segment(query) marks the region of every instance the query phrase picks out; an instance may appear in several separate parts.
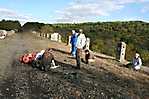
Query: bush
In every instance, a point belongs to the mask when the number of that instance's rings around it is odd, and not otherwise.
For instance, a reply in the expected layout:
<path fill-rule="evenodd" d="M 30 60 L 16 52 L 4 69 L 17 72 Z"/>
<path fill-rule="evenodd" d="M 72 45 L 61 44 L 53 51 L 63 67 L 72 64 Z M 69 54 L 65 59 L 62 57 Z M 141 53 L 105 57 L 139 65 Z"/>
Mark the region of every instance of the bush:
<path fill-rule="evenodd" d="M 141 57 L 143 62 L 143 65 L 148 65 L 149 63 L 149 51 L 147 50 L 145 50 L 141 49 L 140 54 Z"/>

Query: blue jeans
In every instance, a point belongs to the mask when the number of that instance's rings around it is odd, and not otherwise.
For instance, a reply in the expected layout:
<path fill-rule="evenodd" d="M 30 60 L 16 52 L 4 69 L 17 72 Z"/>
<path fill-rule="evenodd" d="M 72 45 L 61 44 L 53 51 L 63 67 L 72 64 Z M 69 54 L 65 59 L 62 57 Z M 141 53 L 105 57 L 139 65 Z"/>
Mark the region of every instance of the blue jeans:
<path fill-rule="evenodd" d="M 76 56 L 76 46 L 74 45 L 72 45 L 72 49 L 71 54 L 74 56 Z"/>

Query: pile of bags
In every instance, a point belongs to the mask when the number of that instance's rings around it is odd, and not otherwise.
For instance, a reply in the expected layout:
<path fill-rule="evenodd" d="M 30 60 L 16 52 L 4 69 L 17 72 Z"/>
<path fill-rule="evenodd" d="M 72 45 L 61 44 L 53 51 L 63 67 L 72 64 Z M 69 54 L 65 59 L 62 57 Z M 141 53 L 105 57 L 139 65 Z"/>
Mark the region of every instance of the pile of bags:
<path fill-rule="evenodd" d="M 38 52 L 33 52 L 31 53 L 22 55 L 19 59 L 21 63 L 27 64 L 31 63 L 35 60 L 37 53 Z"/>

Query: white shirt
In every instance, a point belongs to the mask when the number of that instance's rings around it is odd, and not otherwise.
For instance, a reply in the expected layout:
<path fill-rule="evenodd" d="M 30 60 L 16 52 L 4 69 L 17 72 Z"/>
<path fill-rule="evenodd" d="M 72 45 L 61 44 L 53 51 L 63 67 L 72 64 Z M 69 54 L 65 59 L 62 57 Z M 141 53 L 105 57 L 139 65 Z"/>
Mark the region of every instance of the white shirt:
<path fill-rule="evenodd" d="M 42 57 L 45 51 L 43 49 L 42 51 L 36 54 L 35 60 L 39 59 L 38 58 Z"/>
<path fill-rule="evenodd" d="M 81 33 L 78 37 L 76 47 L 81 49 L 85 46 L 86 42 L 86 38 L 84 34 Z"/>
<path fill-rule="evenodd" d="M 142 62 L 141 58 L 133 58 L 133 63 L 134 69 L 136 67 L 140 67 L 142 64 Z"/>

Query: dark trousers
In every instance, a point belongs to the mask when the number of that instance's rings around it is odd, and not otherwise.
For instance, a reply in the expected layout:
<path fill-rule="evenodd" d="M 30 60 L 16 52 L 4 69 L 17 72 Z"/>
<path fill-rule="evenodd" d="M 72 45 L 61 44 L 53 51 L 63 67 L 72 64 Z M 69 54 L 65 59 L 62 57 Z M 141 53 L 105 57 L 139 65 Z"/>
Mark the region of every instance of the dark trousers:
<path fill-rule="evenodd" d="M 90 57 L 90 53 L 87 53 L 85 56 L 86 64 L 90 63 L 88 62 L 90 61 L 88 61 Z"/>
<path fill-rule="evenodd" d="M 76 56 L 76 58 L 77 68 L 80 69 L 81 59 L 81 52 L 82 50 L 81 49 L 77 49 Z"/>

